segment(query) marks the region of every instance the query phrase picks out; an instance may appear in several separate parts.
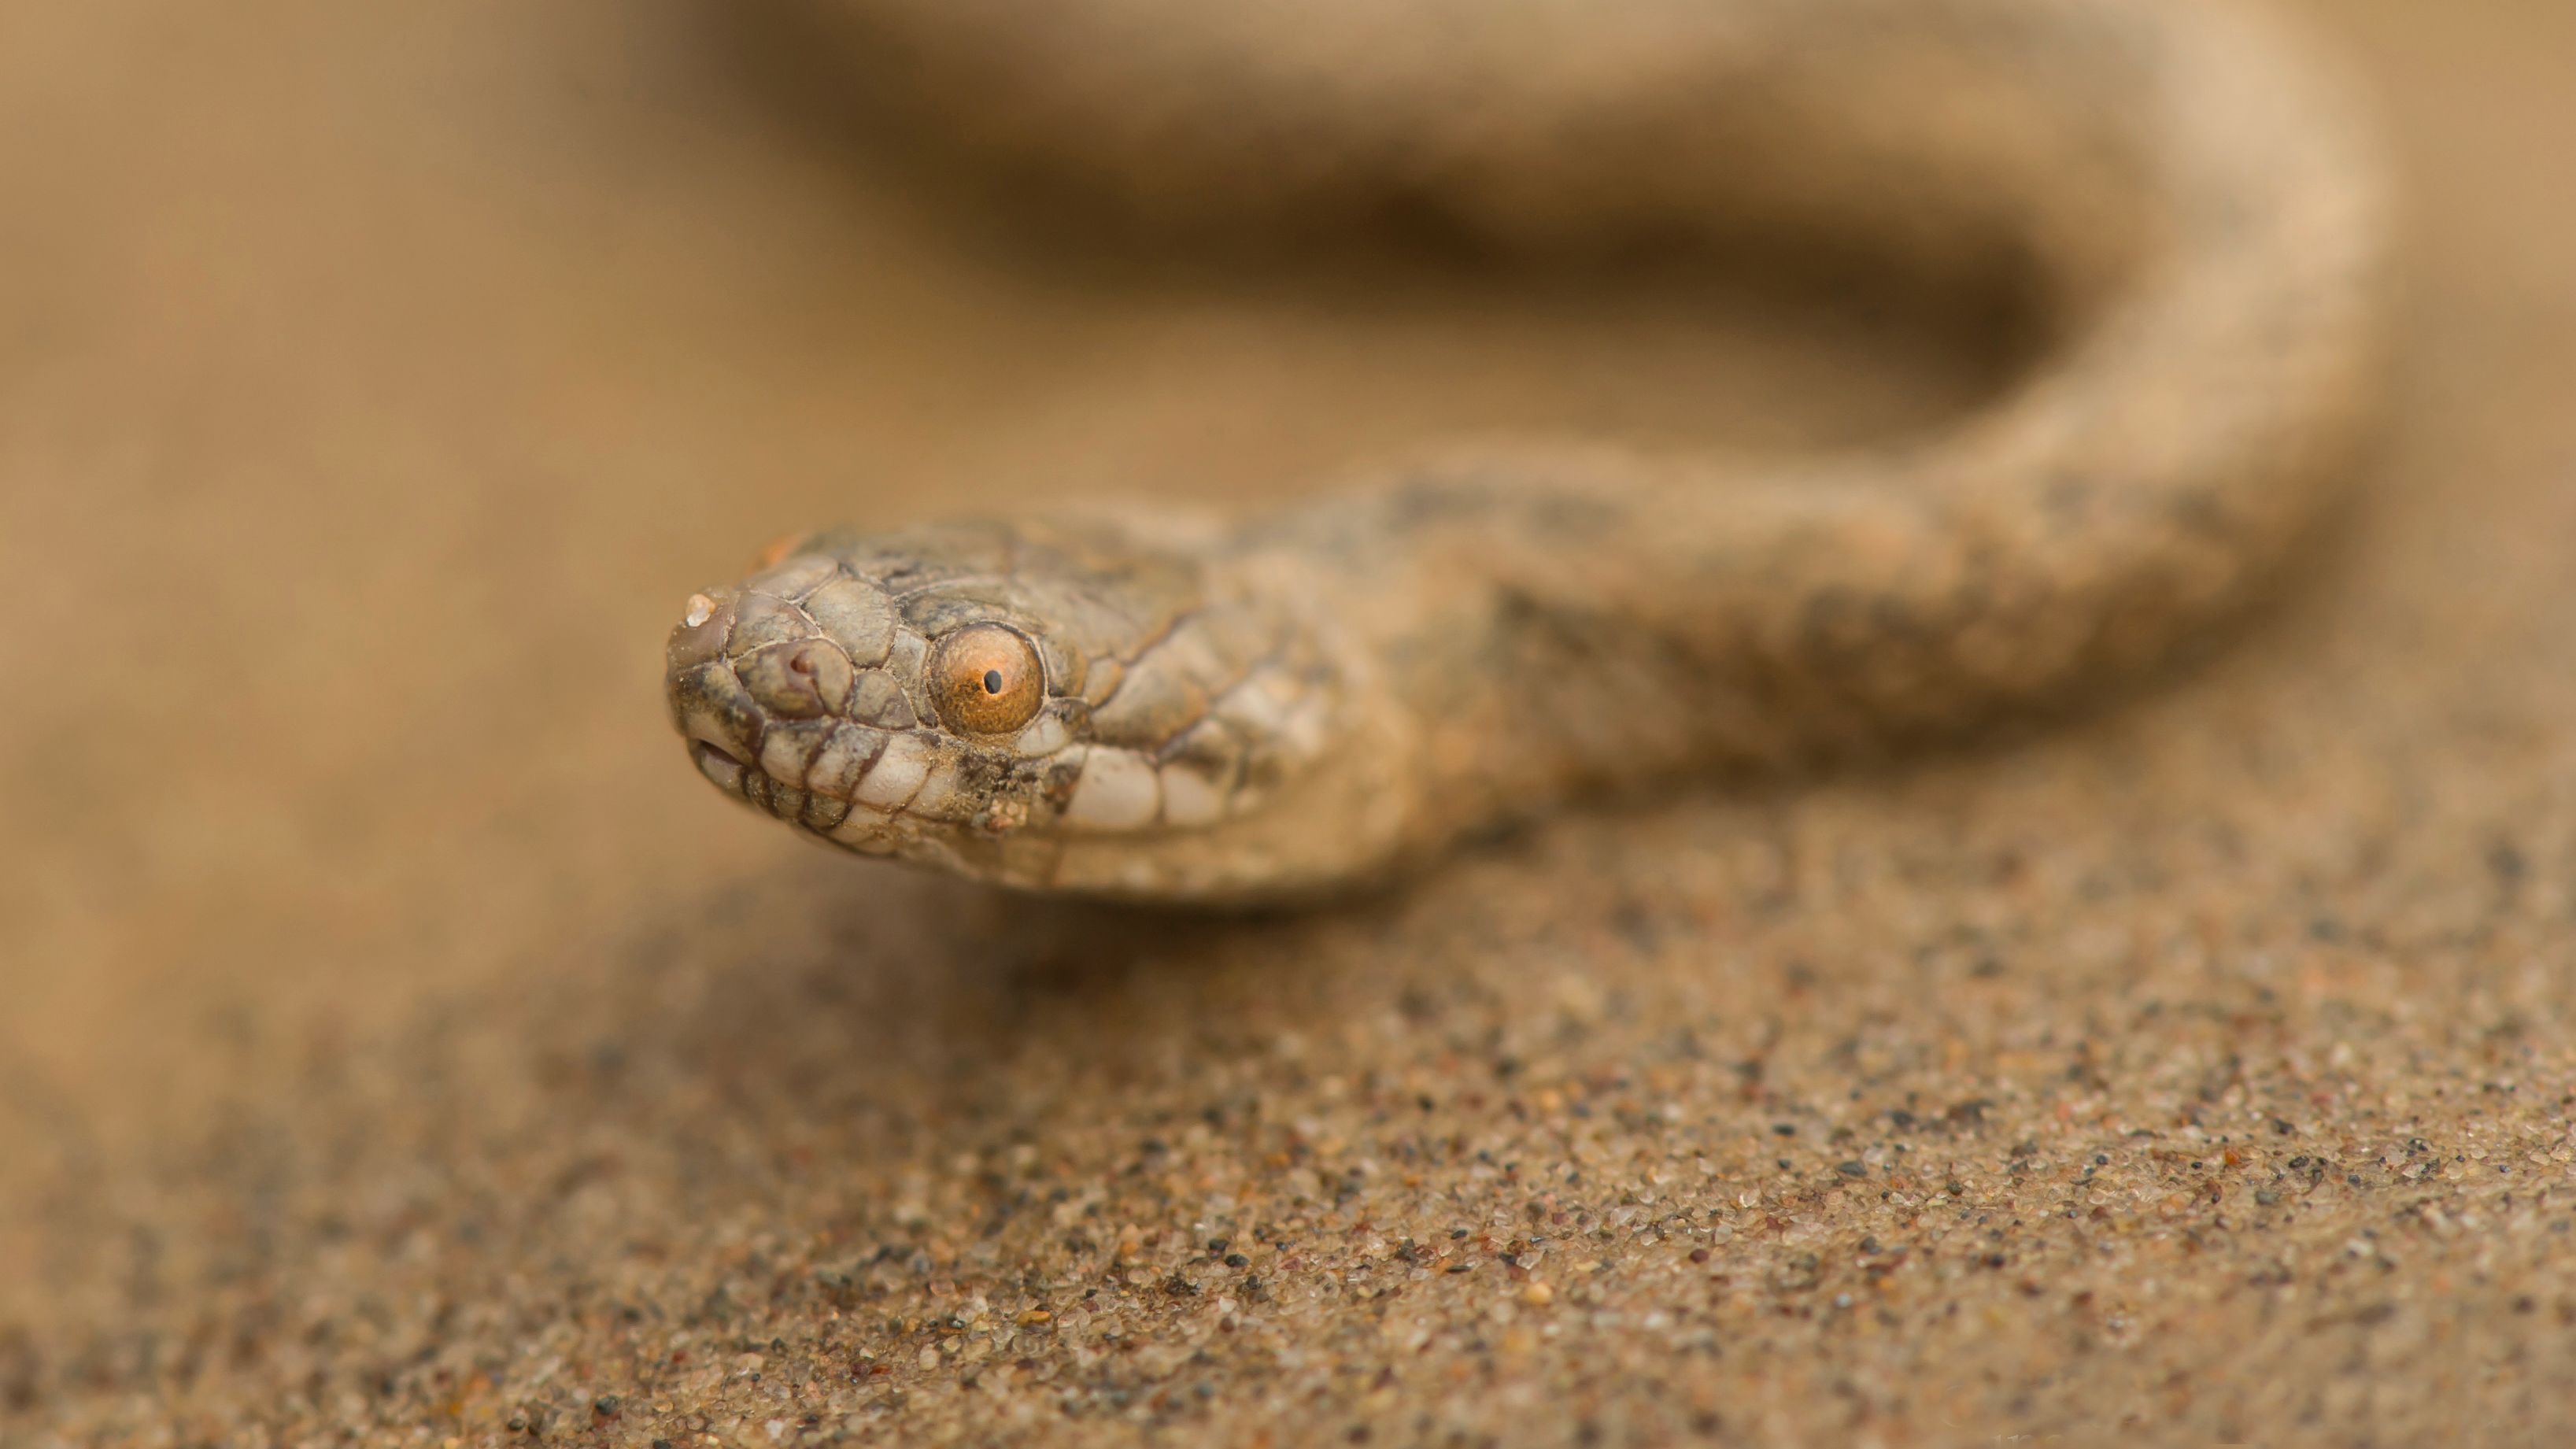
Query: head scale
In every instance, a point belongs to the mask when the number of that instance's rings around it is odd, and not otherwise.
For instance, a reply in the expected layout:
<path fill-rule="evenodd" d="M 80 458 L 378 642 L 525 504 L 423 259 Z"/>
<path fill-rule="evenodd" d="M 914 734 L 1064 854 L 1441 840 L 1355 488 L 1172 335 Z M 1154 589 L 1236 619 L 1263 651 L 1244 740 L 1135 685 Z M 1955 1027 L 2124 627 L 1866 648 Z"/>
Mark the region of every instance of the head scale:
<path fill-rule="evenodd" d="M 1325 695 L 1273 619 L 1243 601 L 1211 596 L 1204 568 L 1184 552 L 1144 545 L 1118 527 L 968 525 L 866 537 L 835 532 L 801 540 L 742 584 L 693 597 L 668 646 L 666 685 L 671 711 L 702 774 L 721 789 L 804 831 L 860 853 L 893 856 L 1018 886 L 1060 885 L 1067 854 L 1123 842 L 1171 843 L 1241 817 L 1315 752 Z"/>

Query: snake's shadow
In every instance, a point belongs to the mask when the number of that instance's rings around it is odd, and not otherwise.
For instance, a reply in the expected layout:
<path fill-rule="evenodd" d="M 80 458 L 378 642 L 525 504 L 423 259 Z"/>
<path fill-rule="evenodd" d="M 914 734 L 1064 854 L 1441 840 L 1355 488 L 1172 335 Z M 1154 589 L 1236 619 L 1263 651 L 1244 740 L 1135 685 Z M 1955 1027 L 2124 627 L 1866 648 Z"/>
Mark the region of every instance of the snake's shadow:
<path fill-rule="evenodd" d="M 598 971 L 560 983 L 548 1015 L 585 1022 L 591 1044 L 576 1067 L 609 1063 L 608 1073 L 575 1070 L 597 1116 L 612 1120 L 674 1096 L 722 1101 L 728 1119 L 791 1137 L 821 1121 L 869 1136 L 868 1122 L 904 1139 L 930 1121 L 992 1113 L 1078 1059 L 1080 1077 L 1110 1085 L 1152 1073 L 1184 1040 L 1317 1029 L 1323 1002 L 1348 985 L 1318 963 L 1327 940 L 1349 941 L 1397 908 L 1387 897 L 1308 916 L 1175 914 L 1028 897 L 820 853 L 680 900 L 603 947 Z"/>
<path fill-rule="evenodd" d="M 821 852 L 667 903 L 526 1007 L 544 1019 L 582 1022 L 587 1041 L 551 1074 L 567 1121 L 648 1122 L 665 1138 L 698 1120 L 663 1118 L 655 1103 L 716 1100 L 724 1127 L 787 1142 L 825 1137 L 854 1159 L 919 1152 L 925 1135 L 989 1141 L 1063 1109 L 1053 1100 L 1068 1091 L 1150 1117 L 1176 1098 L 1204 1101 L 1210 1064 L 1262 1061 L 1272 1073 L 1300 1041 L 1337 1043 L 1366 1060 L 1351 1034 L 1437 1028 L 1457 1052 L 1506 1056 L 1503 1040 L 1557 1039 L 1559 1003 L 1539 984 L 1581 975 L 1611 1000 L 1654 994 L 1707 960 L 1733 956 L 1726 972 L 1786 969 L 1741 955 L 1742 931 L 1789 908 L 1770 888 L 1779 800 L 1767 792 L 1739 799 L 1702 795 L 1686 810 L 1614 803 L 1565 823 L 1487 840 L 1378 891 L 1292 910 L 1178 912 L 1022 896 Z M 1661 865 L 1711 848 L 1758 864 L 1730 875 L 1714 916 L 1705 880 L 1685 891 Z"/>

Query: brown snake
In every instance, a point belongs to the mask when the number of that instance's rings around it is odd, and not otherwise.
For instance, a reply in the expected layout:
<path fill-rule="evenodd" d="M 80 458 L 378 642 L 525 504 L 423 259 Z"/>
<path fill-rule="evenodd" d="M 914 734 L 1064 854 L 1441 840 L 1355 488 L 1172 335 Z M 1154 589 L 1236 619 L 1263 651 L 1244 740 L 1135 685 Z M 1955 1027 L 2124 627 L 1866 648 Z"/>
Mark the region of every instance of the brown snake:
<path fill-rule="evenodd" d="M 668 645 L 668 699 L 703 774 L 730 793 L 825 840 L 1013 886 L 1164 900 L 1272 899 L 1350 886 L 1580 791 L 1968 726 L 2148 664 L 2249 598 L 2336 493 L 2371 403 L 2383 323 L 2384 188 L 2371 135 L 2346 87 L 2277 18 L 2214 0 L 927 0 L 783 0 L 823 23 L 851 85 L 981 152 L 1077 182 L 1151 220 L 1295 230 L 1422 214 L 1497 250 L 1544 255 L 1645 236 L 1833 238 L 1933 284 L 2005 272 L 2039 300 L 2053 345 L 1999 402 L 1939 435 L 1885 450 L 1762 466 L 1570 443 L 1459 449 L 1375 470 L 1352 488 L 1292 511 L 1234 520 L 1109 511 L 805 538 L 743 583 L 696 596 Z"/>

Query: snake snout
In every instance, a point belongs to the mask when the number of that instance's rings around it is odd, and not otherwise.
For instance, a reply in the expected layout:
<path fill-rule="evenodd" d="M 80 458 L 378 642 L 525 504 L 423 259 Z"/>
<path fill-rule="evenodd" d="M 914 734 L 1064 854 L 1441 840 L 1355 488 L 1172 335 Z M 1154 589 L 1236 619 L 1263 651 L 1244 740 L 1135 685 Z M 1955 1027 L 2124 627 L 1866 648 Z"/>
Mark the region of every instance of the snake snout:
<path fill-rule="evenodd" d="M 826 831 L 840 824 L 851 808 L 846 800 L 807 788 L 814 759 L 852 703 L 859 675 L 845 647 L 823 635 L 801 610 L 771 594 L 727 590 L 692 597 L 667 647 L 665 684 L 674 722 L 687 739 L 693 764 L 717 788 L 783 820 Z"/>
<path fill-rule="evenodd" d="M 758 771 L 754 764 L 767 720 L 776 713 L 725 658 L 725 648 L 737 616 L 736 599 L 695 595 L 668 645 L 665 689 L 673 720 L 689 741 L 690 754 L 700 773 L 729 794 L 744 795 L 746 778 Z M 779 692 L 774 681 L 770 693 Z"/>

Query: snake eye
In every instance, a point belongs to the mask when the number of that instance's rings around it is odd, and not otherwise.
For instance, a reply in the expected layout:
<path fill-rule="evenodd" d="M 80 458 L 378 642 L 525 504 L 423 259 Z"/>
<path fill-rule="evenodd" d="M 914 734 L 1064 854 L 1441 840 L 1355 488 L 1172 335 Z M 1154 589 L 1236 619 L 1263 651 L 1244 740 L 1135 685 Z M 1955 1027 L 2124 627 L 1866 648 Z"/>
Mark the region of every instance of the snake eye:
<path fill-rule="evenodd" d="M 979 624 L 960 629 L 941 640 L 931 666 L 929 684 L 943 719 L 953 729 L 964 734 L 997 735 L 1017 731 L 1037 714 L 1045 699 L 1044 667 L 1033 645 L 1018 632 L 997 624 Z"/>

